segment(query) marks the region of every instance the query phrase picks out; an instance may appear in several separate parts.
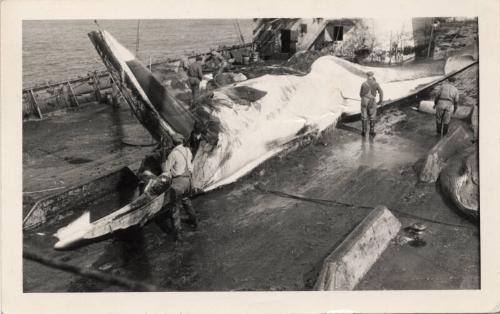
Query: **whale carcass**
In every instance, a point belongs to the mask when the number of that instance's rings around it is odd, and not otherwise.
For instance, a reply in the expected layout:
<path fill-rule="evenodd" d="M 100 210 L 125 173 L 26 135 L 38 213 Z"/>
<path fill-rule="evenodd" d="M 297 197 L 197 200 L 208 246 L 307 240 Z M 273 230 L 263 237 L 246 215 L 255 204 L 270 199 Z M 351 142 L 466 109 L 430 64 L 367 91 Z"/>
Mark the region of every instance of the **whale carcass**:
<path fill-rule="evenodd" d="M 205 109 L 218 124 L 216 145 L 212 147 L 213 143 L 202 143 L 194 159 L 195 166 L 193 184 L 199 191 L 208 191 L 228 183 L 232 183 L 267 159 L 286 149 L 287 145 L 296 138 L 322 131 L 337 121 L 342 114 L 359 114 L 359 86 L 365 78 L 366 71 L 373 71 L 377 79 L 384 89 L 385 103 L 409 96 L 441 80 L 447 75 L 475 62 L 473 58 L 466 58 L 460 63 L 454 58 L 451 64 L 443 63 L 442 72 L 425 71 L 425 63 L 420 68 L 410 67 L 382 68 L 361 66 L 333 56 L 324 56 L 315 61 L 307 75 L 267 75 L 241 82 L 215 90 L 211 107 Z M 171 96 L 165 87 L 154 77 L 152 73 L 110 34 L 106 31 L 100 30 L 88 34 L 109 71 L 114 75 L 123 94 L 139 120 L 156 139 L 176 133 L 189 137 L 197 118 L 185 104 Z M 237 89 L 243 87 L 264 92 L 262 97 L 251 102 L 238 101 L 238 97 L 232 97 Z"/>
<path fill-rule="evenodd" d="M 372 71 L 384 90 L 385 104 L 410 96 L 438 82 L 448 75 L 474 62 L 474 59 L 450 65 L 443 64 L 442 71 L 420 69 L 364 67 L 333 56 L 324 56 L 314 62 L 309 73 L 305 75 L 266 75 L 217 89 L 213 93 L 211 104 L 194 110 L 172 96 L 153 74 L 109 33 L 103 29 L 89 33 L 89 37 L 132 111 L 140 122 L 157 141 L 178 132 L 188 139 L 197 123 L 205 125 L 201 119 L 208 116 L 215 126 L 209 130 L 215 141 L 201 142 L 194 158 L 193 186 L 196 190 L 205 192 L 236 181 L 266 160 L 288 148 L 296 139 L 313 134 L 318 134 L 335 123 L 343 115 L 354 115 L 360 112 L 359 89 L 367 71 Z M 252 93 L 254 97 L 244 97 Z"/>

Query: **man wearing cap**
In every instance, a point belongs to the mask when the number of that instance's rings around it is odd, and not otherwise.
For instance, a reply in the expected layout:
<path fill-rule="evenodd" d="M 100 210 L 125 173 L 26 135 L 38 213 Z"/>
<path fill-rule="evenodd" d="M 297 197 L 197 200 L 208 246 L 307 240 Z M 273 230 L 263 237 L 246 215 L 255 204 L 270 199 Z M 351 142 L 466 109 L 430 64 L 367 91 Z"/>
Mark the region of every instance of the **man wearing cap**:
<path fill-rule="evenodd" d="M 174 205 L 171 216 L 174 235 L 174 237 L 177 241 L 180 237 L 181 226 L 180 213 L 181 207 L 185 210 L 189 218 L 189 222 L 195 227 L 197 227 L 197 221 L 194 209 L 188 196 L 191 190 L 191 176 L 193 169 L 193 165 L 192 161 L 193 157 L 189 148 L 184 145 L 184 137 L 180 134 L 177 133 L 172 136 L 173 141 L 176 146 L 173 148 L 168 157 L 162 164 L 162 175 L 169 177 L 172 181 L 171 186 L 171 190 L 173 191 Z"/>
<path fill-rule="evenodd" d="M 434 102 L 434 107 L 436 110 L 436 132 L 439 134 L 446 135 L 448 131 L 448 126 L 450 122 L 452 114 L 456 112 L 458 105 L 459 97 L 459 93 L 457 88 L 451 84 L 456 81 L 455 77 L 449 77 L 448 80 L 443 83 L 437 93 Z"/>
<path fill-rule="evenodd" d="M 366 136 L 366 123 L 369 119 L 370 127 L 370 135 L 374 135 L 376 134 L 374 130 L 375 123 L 377 110 L 377 105 L 381 104 L 383 100 L 383 91 L 374 76 L 374 73 L 370 71 L 366 73 L 367 77 L 366 81 L 362 83 L 360 90 L 361 104 L 362 133 L 362 136 Z M 379 102 L 375 103 L 376 97 L 378 91 L 379 97 Z"/>
<path fill-rule="evenodd" d="M 192 94 L 192 103 L 193 105 L 195 100 L 198 96 L 200 83 L 203 78 L 203 75 L 201 63 L 202 57 L 197 55 L 196 60 L 196 61 L 190 64 L 187 68 L 188 82 L 190 86 Z"/>

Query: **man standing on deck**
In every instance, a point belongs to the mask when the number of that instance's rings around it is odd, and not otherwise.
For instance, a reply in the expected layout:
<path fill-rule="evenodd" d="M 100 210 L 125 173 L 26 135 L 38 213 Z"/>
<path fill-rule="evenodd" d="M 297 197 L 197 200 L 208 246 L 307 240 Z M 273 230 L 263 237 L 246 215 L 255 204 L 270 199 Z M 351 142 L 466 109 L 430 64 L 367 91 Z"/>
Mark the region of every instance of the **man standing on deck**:
<path fill-rule="evenodd" d="M 434 107 L 436 110 L 436 132 L 439 134 L 446 135 L 448 131 L 448 126 L 450 122 L 452 114 L 456 112 L 458 105 L 459 97 L 459 93 L 457 88 L 451 84 L 456 81 L 455 77 L 449 77 L 448 80 L 443 83 L 437 93 L 434 102 Z"/>
<path fill-rule="evenodd" d="M 176 145 L 162 164 L 162 175 L 171 178 L 171 189 L 173 193 L 174 204 L 172 209 L 171 220 L 173 229 L 173 233 L 175 240 L 180 240 L 181 222 L 181 218 L 180 216 L 182 207 L 185 210 L 189 220 L 188 222 L 196 228 L 197 226 L 197 221 L 194 209 L 188 196 L 191 191 L 191 177 L 193 169 L 192 161 L 193 157 L 189 148 L 184 145 L 185 138 L 178 133 L 171 137 L 175 145 Z"/>
<path fill-rule="evenodd" d="M 215 62 L 216 66 L 216 69 L 213 74 L 213 78 L 215 79 L 217 75 L 223 73 L 228 64 L 226 60 L 222 55 L 222 54 L 215 50 L 212 50 L 211 53 L 212 57 Z"/>
<path fill-rule="evenodd" d="M 196 57 L 196 61 L 190 64 L 187 69 L 188 80 L 192 93 L 192 104 L 193 106 L 195 100 L 198 96 L 200 83 L 203 78 L 202 65 L 201 67 L 200 61 L 202 60 L 201 56 L 197 56 L 199 57 Z"/>
<path fill-rule="evenodd" d="M 362 133 L 362 136 L 366 136 L 366 124 L 368 119 L 370 126 L 370 130 L 369 134 L 373 136 L 376 134 L 374 129 L 375 125 L 377 110 L 377 105 L 381 104 L 383 100 L 383 91 L 374 76 L 374 73 L 370 71 L 366 73 L 367 77 L 366 81 L 362 83 L 360 90 L 361 104 Z M 379 95 L 379 99 L 378 103 L 375 102 L 377 93 L 377 91 Z"/>

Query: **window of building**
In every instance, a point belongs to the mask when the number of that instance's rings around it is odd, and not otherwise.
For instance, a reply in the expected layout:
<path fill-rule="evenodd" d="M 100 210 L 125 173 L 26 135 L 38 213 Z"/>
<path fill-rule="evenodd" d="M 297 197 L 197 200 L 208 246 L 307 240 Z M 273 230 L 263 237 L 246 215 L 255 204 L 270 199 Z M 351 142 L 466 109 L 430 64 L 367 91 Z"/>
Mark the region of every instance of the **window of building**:
<path fill-rule="evenodd" d="M 303 33 L 307 33 L 307 24 L 302 23 L 301 25 L 300 23 L 300 32 Z"/>
<path fill-rule="evenodd" d="M 332 39 L 335 41 L 342 41 L 343 39 L 343 26 L 334 26 L 333 29 Z"/>
<path fill-rule="evenodd" d="M 344 29 L 342 25 L 337 25 L 329 24 L 331 25 L 327 25 L 326 30 L 328 33 L 329 40 L 334 41 L 343 41 L 343 33 Z"/>

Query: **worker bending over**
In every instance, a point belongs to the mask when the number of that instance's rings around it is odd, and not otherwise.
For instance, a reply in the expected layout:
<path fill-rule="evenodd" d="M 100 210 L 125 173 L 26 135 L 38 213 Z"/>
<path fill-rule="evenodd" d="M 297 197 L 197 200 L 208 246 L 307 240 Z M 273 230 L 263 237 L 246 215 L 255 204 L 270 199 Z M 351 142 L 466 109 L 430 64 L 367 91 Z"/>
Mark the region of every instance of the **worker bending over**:
<path fill-rule="evenodd" d="M 448 131 L 448 126 L 450 122 L 452 114 L 456 112 L 458 105 L 459 97 L 459 93 L 456 87 L 451 84 L 456 81 L 455 77 L 449 77 L 448 80 L 443 83 L 437 93 L 434 102 L 434 107 L 432 107 L 436 109 L 436 132 L 442 135 L 446 135 Z"/>
<path fill-rule="evenodd" d="M 162 162 L 162 175 L 171 178 L 171 189 L 173 196 L 173 206 L 170 217 L 167 218 L 171 220 L 173 235 L 175 240 L 179 240 L 181 235 L 181 209 L 184 209 L 189 218 L 188 223 L 192 224 L 196 229 L 197 225 L 197 221 L 194 209 L 189 198 L 189 194 L 191 193 L 191 177 L 193 169 L 193 165 L 192 161 L 193 157 L 190 149 L 184 145 L 185 139 L 181 134 L 176 134 L 172 136 L 173 143 L 176 145 L 172 150 L 164 162 Z"/>
<path fill-rule="evenodd" d="M 367 77 L 366 81 L 362 83 L 360 90 L 361 104 L 362 133 L 362 136 L 366 136 L 366 126 L 367 120 L 369 120 L 370 126 L 370 135 L 374 136 L 376 134 L 374 129 L 375 125 L 377 110 L 377 105 L 381 104 L 383 100 L 383 91 L 374 76 L 374 73 L 370 71 L 366 73 Z M 375 102 L 377 94 L 379 94 L 379 99 L 378 103 Z"/>

